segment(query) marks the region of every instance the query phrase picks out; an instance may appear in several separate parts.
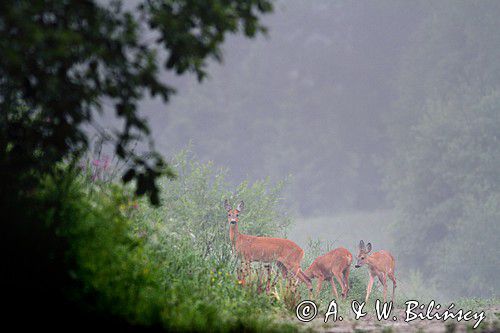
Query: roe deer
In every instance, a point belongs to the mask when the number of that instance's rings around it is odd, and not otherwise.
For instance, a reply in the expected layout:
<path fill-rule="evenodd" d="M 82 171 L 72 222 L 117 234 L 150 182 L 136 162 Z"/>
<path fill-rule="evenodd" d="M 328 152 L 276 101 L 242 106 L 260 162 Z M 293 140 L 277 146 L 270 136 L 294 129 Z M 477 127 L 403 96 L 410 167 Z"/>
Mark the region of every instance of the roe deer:
<path fill-rule="evenodd" d="M 370 295 L 375 276 L 376 278 L 377 276 L 383 286 L 383 294 L 384 302 L 386 302 L 387 290 L 387 276 L 391 279 L 393 283 L 392 301 L 394 302 L 394 297 L 396 285 L 395 272 L 395 259 L 388 251 L 382 250 L 369 255 L 372 248 L 371 243 L 367 243 L 366 247 L 362 239 L 359 244 L 359 250 L 355 267 L 358 268 L 364 264 L 368 265 L 370 278 L 367 287 L 365 302 L 367 302 Z"/>
<path fill-rule="evenodd" d="M 239 214 L 244 208 L 244 203 L 242 200 L 234 210 L 226 199 L 223 206 L 226 208 L 228 221 L 230 225 L 230 238 L 233 251 L 239 255 L 241 259 L 247 263 L 254 262 L 271 263 L 275 262 L 281 271 L 284 278 L 288 277 L 288 273 L 290 272 L 306 284 L 310 292 L 312 292 L 312 285 L 310 279 L 301 271 L 300 263 L 304 256 L 304 252 L 297 244 L 292 241 L 287 239 L 267 237 L 261 237 L 243 234 L 238 231 Z M 268 292 L 270 287 L 269 284 L 269 278 L 266 290 Z"/>
<path fill-rule="evenodd" d="M 342 289 L 342 298 L 346 299 L 349 288 L 349 277 L 350 267 L 352 260 L 352 254 L 346 249 L 342 247 L 339 247 L 315 259 L 308 269 L 304 273 L 309 279 L 318 278 L 316 293 L 316 297 L 318 297 L 322 286 L 323 281 L 329 280 L 336 298 L 338 298 L 337 290 L 334 281 L 334 277 L 336 278 Z"/>

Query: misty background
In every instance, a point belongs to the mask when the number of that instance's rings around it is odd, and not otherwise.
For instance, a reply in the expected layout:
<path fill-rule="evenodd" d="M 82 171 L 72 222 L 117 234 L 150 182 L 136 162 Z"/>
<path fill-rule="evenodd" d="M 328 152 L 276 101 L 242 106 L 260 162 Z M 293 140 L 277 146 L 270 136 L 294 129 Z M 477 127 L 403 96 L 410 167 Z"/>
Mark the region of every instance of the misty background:
<path fill-rule="evenodd" d="M 355 252 L 360 239 L 373 243 L 374 250 L 387 249 L 395 254 L 400 280 L 420 279 L 423 285 L 444 295 L 496 297 L 500 290 L 498 245 L 500 227 L 500 1 L 298 1 L 277 1 L 274 13 L 263 18 L 270 33 L 253 41 L 234 36 L 224 41 L 224 64 L 213 63 L 208 67 L 209 78 L 200 84 L 193 78 L 164 77 L 166 81 L 174 82 L 178 92 L 167 106 L 155 100 L 145 100 L 141 106 L 141 113 L 149 119 L 157 148 L 168 158 L 189 144 L 200 160 L 230 169 L 229 176 L 235 183 L 247 179 L 252 181 L 268 177 L 273 182 L 290 176 L 284 208 L 298 217 L 288 237 L 305 247 L 309 239 L 322 239 Z"/>

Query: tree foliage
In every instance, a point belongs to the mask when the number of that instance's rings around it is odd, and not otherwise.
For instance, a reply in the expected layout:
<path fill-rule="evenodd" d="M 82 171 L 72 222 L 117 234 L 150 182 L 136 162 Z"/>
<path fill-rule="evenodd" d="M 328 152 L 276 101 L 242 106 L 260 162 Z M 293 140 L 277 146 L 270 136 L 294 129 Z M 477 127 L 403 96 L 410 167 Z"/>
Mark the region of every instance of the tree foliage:
<path fill-rule="evenodd" d="M 0 5 L 0 106 L 2 112 L 0 142 L 2 177 L 11 172 L 46 172 L 57 162 L 81 152 L 87 145 L 87 135 L 82 126 L 88 124 L 97 126 L 95 120 L 97 113 L 109 112 L 109 105 L 121 121 L 122 129 L 113 133 L 109 139 L 115 143 L 117 156 L 131 161 L 130 168 L 124 176 L 125 181 L 136 180 L 138 194 L 148 193 L 153 203 L 158 203 L 158 192 L 154 181 L 162 172 L 173 177 L 173 172 L 165 163 L 153 146 L 147 121 L 137 113 L 137 102 L 145 96 L 159 96 L 165 103 L 175 90 L 160 78 L 162 63 L 166 72 L 179 74 L 194 72 L 200 80 L 205 76 L 205 65 L 208 58 L 221 59 L 220 45 L 226 34 L 241 31 L 250 38 L 265 30 L 258 20 L 260 14 L 272 11 L 271 2 L 264 0 L 203 1 L 199 0 L 169 1 L 142 1 L 132 8 L 126 8 L 117 0 L 105 5 L 97 1 L 69 1 L 48 0 L 44 1 L 3 1 Z M 149 138 L 149 150 L 142 155 L 131 149 L 131 142 Z"/>

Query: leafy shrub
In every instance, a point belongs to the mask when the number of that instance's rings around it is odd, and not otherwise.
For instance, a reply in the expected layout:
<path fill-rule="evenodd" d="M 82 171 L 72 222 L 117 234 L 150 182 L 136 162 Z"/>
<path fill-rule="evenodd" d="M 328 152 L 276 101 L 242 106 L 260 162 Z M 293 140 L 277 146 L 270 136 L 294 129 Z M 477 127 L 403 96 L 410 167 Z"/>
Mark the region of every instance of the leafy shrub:
<path fill-rule="evenodd" d="M 291 220 L 282 209 L 280 205 L 282 199 L 280 195 L 285 182 L 278 183 L 274 188 L 266 181 L 257 181 L 251 185 L 245 180 L 231 193 L 231 185 L 225 181 L 226 171 L 221 169 L 217 170 L 212 163 L 203 164 L 197 161 L 187 149 L 177 155 L 171 163 L 178 171 L 178 179 L 173 181 L 165 179 L 160 181 L 162 207 L 155 209 L 148 208 L 145 201 L 141 207 L 139 219 L 144 232 L 150 235 L 153 229 L 157 231 L 156 237 L 161 237 L 157 241 L 161 244 L 170 242 L 172 238 L 191 239 L 196 249 L 202 257 L 213 259 L 219 265 L 225 264 L 231 260 L 229 235 L 229 229 L 224 208 L 222 204 L 225 198 L 229 199 L 231 203 L 235 204 L 241 200 L 245 201 L 245 209 L 240 218 L 240 232 L 261 236 L 284 236 Z"/>
<path fill-rule="evenodd" d="M 220 330 L 263 325 L 263 319 L 269 320 L 281 310 L 281 304 L 264 295 L 258 294 L 251 288 L 242 288 L 237 279 L 237 270 L 238 262 L 231 252 L 226 214 L 222 204 L 224 199 L 228 198 L 234 203 L 244 199 L 246 208 L 240 219 L 240 231 L 256 235 L 284 235 L 291 220 L 280 209 L 282 182 L 272 188 L 267 181 L 260 181 L 250 185 L 246 182 L 241 183 L 232 194 L 228 183 L 224 179 L 225 171 L 216 169 L 211 163 L 203 164 L 199 162 L 186 150 L 177 155 L 172 164 L 178 171 L 178 179 L 161 181 L 162 194 L 161 198 L 163 205 L 157 209 L 151 208 L 146 201 L 141 201 L 139 210 L 132 215 L 136 223 L 136 234 L 144 238 L 154 260 L 160 264 L 164 283 L 163 287 L 169 299 L 162 313 L 163 322 L 171 328 L 203 330 L 216 327 Z"/>
<path fill-rule="evenodd" d="M 34 225 L 45 231 L 35 245 L 26 248 L 27 257 L 34 257 L 40 244 L 44 244 L 38 271 L 38 290 L 48 287 L 44 297 L 51 297 L 62 311 L 67 303 L 72 306 L 62 313 L 68 314 L 67 321 L 74 325 L 101 325 L 103 320 L 114 328 L 118 322 L 125 327 L 152 327 L 178 331 L 230 331 L 295 330 L 294 325 L 274 324 L 284 308 L 274 298 L 240 286 L 236 274 L 237 262 L 230 251 L 226 217 L 222 205 L 223 197 L 245 199 L 248 208 L 241 220 L 241 229 L 250 233 L 266 235 L 275 234 L 283 235 L 290 219 L 279 210 L 281 184 L 273 188 L 265 181 L 250 185 L 245 182 L 239 185 L 232 197 L 222 171 L 215 170 L 211 164 L 201 164 L 184 152 L 176 158 L 180 174 L 177 180 L 163 182 L 162 199 L 165 205 L 157 210 L 144 199 L 137 201 L 130 189 L 114 183 L 105 175 L 94 178 L 95 169 L 87 169 L 83 174 L 69 167 L 62 167 L 56 175 L 45 177 L 32 198 L 30 216 Z M 54 291 L 61 292 L 56 298 Z"/>
<path fill-rule="evenodd" d="M 155 321 L 153 309 L 156 303 L 151 300 L 158 287 L 157 281 L 160 277 L 160 271 L 154 262 L 150 261 L 143 242 L 132 233 L 133 220 L 129 219 L 121 208 L 133 197 L 121 187 L 110 183 L 97 189 L 94 184 L 90 184 L 81 176 L 66 170 L 60 179 L 49 177 L 44 179 L 37 194 L 37 201 L 43 206 L 48 207 L 40 217 L 40 222 L 52 229 L 57 237 L 66 241 L 67 247 L 64 251 L 67 273 L 73 279 L 79 282 L 80 288 L 67 290 L 68 295 L 73 301 L 85 305 L 87 311 L 107 312 L 124 317 L 132 323 L 151 324 Z M 92 302 L 85 302 L 91 298 Z"/>

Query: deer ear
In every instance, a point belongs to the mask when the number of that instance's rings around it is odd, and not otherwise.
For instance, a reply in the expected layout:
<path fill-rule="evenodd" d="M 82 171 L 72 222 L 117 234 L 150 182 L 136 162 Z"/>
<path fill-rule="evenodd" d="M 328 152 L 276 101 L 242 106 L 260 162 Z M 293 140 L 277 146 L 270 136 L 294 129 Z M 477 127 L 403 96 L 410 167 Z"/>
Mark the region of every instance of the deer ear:
<path fill-rule="evenodd" d="M 225 210 L 229 212 L 232 208 L 227 199 L 225 199 L 224 202 L 224 208 L 227 209 Z"/>
<path fill-rule="evenodd" d="M 366 246 L 367 253 L 371 251 L 372 247 L 371 243 L 368 243 Z"/>
<path fill-rule="evenodd" d="M 237 206 L 237 207 L 236 209 L 240 212 L 242 212 L 244 208 L 244 203 L 242 200 Z"/>
<path fill-rule="evenodd" d="M 363 240 L 360 240 L 359 245 L 359 250 L 361 250 L 361 251 L 365 249 L 365 245 Z"/>

